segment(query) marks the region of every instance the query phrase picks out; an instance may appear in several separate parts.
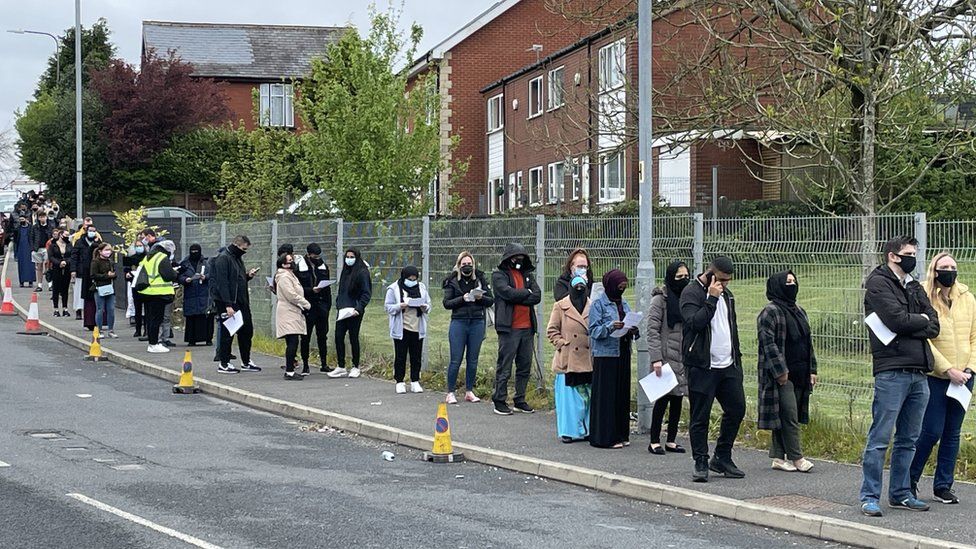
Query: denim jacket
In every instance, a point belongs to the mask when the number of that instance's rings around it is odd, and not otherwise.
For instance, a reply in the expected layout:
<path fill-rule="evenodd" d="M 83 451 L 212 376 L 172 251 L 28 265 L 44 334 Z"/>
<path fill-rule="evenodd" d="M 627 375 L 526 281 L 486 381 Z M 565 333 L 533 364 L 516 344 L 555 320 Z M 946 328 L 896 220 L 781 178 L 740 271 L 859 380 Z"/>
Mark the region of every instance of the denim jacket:
<path fill-rule="evenodd" d="M 616 305 L 604 294 L 592 302 L 589 314 L 589 331 L 592 357 L 620 357 L 620 339 L 609 336 L 614 331 L 612 324 L 620 319 Z M 631 311 L 626 301 L 622 302 L 625 314 Z"/>

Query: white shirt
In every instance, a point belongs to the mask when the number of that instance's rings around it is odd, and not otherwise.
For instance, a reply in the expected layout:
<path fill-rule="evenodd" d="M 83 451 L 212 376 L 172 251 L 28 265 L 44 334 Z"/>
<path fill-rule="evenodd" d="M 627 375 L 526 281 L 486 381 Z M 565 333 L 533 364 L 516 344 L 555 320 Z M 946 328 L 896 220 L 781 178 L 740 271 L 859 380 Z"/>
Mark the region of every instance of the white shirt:
<path fill-rule="evenodd" d="M 711 343 L 710 352 L 712 369 L 722 369 L 727 368 L 734 364 L 731 330 L 729 320 L 729 309 L 723 296 L 719 296 L 715 313 L 710 323 L 711 333 Z"/>

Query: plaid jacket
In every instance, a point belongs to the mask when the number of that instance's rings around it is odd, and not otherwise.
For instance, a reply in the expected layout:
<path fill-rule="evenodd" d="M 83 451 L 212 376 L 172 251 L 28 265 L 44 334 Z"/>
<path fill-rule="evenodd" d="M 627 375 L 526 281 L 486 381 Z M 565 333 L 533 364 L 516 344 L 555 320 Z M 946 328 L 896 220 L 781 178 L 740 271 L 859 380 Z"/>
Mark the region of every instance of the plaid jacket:
<path fill-rule="evenodd" d="M 780 429 L 779 390 L 776 378 L 788 372 L 785 351 L 787 340 L 787 325 L 785 313 L 780 307 L 769 302 L 760 313 L 757 320 L 758 330 L 758 429 Z M 799 421 L 804 424 L 809 422 L 808 398 L 800 398 L 798 394 Z M 810 374 L 817 374 L 817 364 L 814 351 L 811 344 L 810 361 Z M 801 313 L 806 319 L 806 313 L 800 308 Z"/>

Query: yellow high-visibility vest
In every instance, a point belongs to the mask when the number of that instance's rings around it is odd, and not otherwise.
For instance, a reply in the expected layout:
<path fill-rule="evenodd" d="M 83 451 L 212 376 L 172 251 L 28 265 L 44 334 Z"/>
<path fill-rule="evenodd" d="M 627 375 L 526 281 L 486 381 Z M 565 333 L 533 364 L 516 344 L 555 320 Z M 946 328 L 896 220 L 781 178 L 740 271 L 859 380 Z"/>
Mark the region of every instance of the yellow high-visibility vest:
<path fill-rule="evenodd" d="M 175 290 L 171 282 L 164 281 L 159 272 L 159 267 L 161 262 L 169 257 L 162 253 L 158 253 L 150 259 L 148 258 L 142 260 L 140 267 L 145 270 L 148 277 L 149 287 L 139 292 L 140 294 L 150 296 L 156 296 L 175 295 Z"/>

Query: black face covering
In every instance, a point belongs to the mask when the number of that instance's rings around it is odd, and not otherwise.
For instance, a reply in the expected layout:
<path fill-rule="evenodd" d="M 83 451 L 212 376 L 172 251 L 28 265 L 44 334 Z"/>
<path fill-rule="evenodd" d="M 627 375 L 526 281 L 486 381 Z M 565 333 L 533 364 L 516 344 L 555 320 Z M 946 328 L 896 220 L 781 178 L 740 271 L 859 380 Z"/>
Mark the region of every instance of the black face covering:
<path fill-rule="evenodd" d="M 679 305 L 681 294 L 690 281 L 690 277 L 682 280 L 675 280 L 678 270 L 682 267 L 688 268 L 683 261 L 673 261 L 667 268 L 665 278 L 665 284 L 668 290 L 666 294 L 667 314 L 667 320 L 669 328 L 674 328 L 678 323 L 682 322 L 682 318 Z"/>
<path fill-rule="evenodd" d="M 914 272 L 916 265 L 916 257 L 904 255 L 897 255 L 901 260 L 899 266 L 905 274 L 909 274 Z"/>
<path fill-rule="evenodd" d="M 944 287 L 948 288 L 954 285 L 956 281 L 958 275 L 957 271 L 937 270 L 936 273 L 936 280 Z"/>
<path fill-rule="evenodd" d="M 474 269 L 472 265 L 465 265 L 460 267 L 460 273 L 466 276 L 470 276 L 473 273 Z"/>
<path fill-rule="evenodd" d="M 787 324 L 787 337 L 793 341 L 806 340 L 810 338 L 810 327 L 806 317 L 796 304 L 796 297 L 798 293 L 798 281 L 792 285 L 787 285 L 787 279 L 792 271 L 785 271 L 772 275 L 767 281 L 767 288 L 766 295 L 769 300 L 779 306 L 784 311 Z"/>

